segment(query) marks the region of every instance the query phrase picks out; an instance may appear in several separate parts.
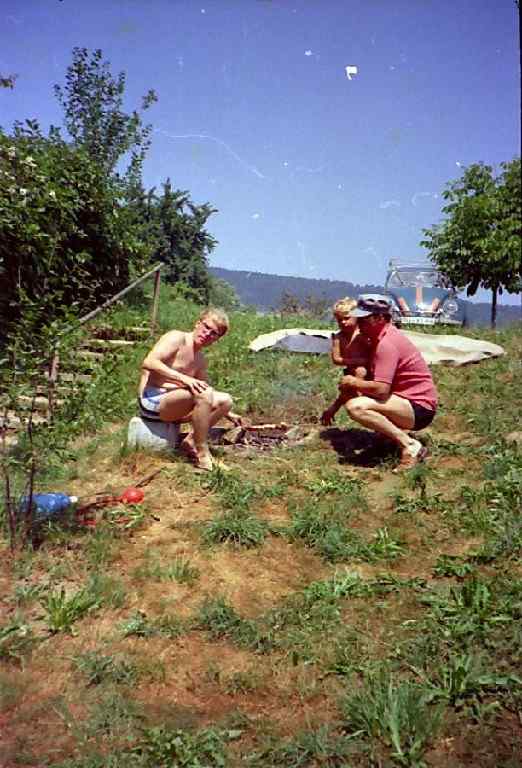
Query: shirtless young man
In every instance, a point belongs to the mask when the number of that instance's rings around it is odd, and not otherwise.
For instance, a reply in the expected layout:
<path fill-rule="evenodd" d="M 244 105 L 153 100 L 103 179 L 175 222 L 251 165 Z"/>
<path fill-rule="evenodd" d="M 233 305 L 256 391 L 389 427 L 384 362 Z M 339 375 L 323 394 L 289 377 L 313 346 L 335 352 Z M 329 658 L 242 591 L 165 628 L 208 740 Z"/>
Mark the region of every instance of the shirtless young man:
<path fill-rule="evenodd" d="M 190 421 L 192 429 L 179 446 L 192 458 L 200 469 L 211 470 L 213 465 L 208 443 L 208 434 L 211 427 L 223 417 L 227 418 L 237 426 L 241 423 L 240 417 L 231 412 L 232 398 L 228 394 L 214 390 L 208 383 L 206 361 L 201 350 L 214 343 L 228 331 L 229 323 L 227 316 L 223 311 L 211 308 L 203 311 L 191 332 L 172 330 L 161 337 L 143 361 L 139 392 L 139 401 L 142 417 L 169 422 Z"/>
<path fill-rule="evenodd" d="M 389 438 L 397 444 L 401 451 L 400 469 L 411 469 L 425 458 L 427 450 L 421 442 L 409 435 L 409 431 L 418 431 L 428 426 L 435 416 L 438 396 L 429 368 L 419 351 L 407 337 L 391 323 L 391 302 L 386 296 L 375 294 L 365 294 L 358 297 L 357 307 L 349 313 L 357 320 L 360 331 L 371 342 L 370 364 L 370 381 L 351 375 L 344 376 L 339 389 L 357 390 L 359 395 L 348 400 L 346 407 L 351 418 L 363 426 Z"/>

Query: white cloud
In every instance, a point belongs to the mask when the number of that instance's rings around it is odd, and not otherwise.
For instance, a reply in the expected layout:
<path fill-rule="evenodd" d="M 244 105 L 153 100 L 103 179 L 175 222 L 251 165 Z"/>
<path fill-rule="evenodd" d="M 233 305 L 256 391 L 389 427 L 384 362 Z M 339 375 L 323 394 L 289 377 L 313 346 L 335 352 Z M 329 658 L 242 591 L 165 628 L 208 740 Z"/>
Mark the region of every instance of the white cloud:
<path fill-rule="evenodd" d="M 389 201 L 384 201 L 380 203 L 379 208 L 382 209 L 386 209 L 392 207 L 400 207 L 400 202 L 395 200 L 387 200 Z"/>
<path fill-rule="evenodd" d="M 304 52 L 305 57 L 306 56 L 309 57 L 313 55 L 313 54 L 312 50 L 309 49 Z"/>
<path fill-rule="evenodd" d="M 260 218 L 260 214 L 259 213 L 255 213 L 252 215 L 252 219 L 256 220 Z"/>
<path fill-rule="evenodd" d="M 424 197 L 431 197 L 435 198 L 438 196 L 428 192 L 418 192 L 413 195 L 411 199 L 412 206 L 416 206 L 418 200 Z"/>

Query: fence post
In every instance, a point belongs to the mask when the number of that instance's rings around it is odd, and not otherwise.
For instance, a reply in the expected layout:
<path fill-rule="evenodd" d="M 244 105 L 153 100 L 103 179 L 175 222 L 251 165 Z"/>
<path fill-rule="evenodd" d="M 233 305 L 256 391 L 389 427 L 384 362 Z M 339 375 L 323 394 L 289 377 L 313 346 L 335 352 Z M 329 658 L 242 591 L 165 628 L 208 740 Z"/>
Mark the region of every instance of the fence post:
<path fill-rule="evenodd" d="M 59 355 L 57 349 L 55 349 L 49 364 L 48 389 L 48 411 L 50 420 L 52 421 L 54 409 L 54 395 L 58 372 L 59 362 Z"/>
<path fill-rule="evenodd" d="M 159 299 L 160 282 L 161 274 L 161 267 L 158 268 L 155 274 L 154 282 L 153 297 L 151 317 L 150 328 L 150 335 L 153 336 L 155 332 L 157 318 Z"/>

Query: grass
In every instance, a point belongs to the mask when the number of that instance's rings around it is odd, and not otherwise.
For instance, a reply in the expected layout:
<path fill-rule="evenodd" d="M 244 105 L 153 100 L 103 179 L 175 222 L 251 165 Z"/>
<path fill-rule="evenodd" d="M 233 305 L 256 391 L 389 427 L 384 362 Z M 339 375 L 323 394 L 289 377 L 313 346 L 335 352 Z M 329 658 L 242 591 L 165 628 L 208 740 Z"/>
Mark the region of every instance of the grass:
<path fill-rule="evenodd" d="M 79 590 L 69 597 L 68 597 L 64 588 L 59 591 L 52 591 L 46 594 L 40 601 L 46 615 L 46 621 L 50 632 L 54 633 L 63 632 L 67 632 L 72 633 L 72 625 L 78 620 L 85 616 L 89 612 L 99 607 L 98 597 L 87 589 Z"/>
<path fill-rule="evenodd" d="M 27 654 L 31 652 L 35 644 L 35 639 L 30 625 L 16 620 L 0 627 L 0 660 L 10 662 L 15 662 L 20 663 Z"/>
<path fill-rule="evenodd" d="M 343 725 L 349 734 L 369 741 L 372 753 L 376 758 L 382 747 L 390 751 L 392 759 L 399 765 L 417 767 L 424 765 L 423 756 L 439 731 L 442 715 L 442 707 L 436 707 L 431 705 L 425 688 L 407 679 L 395 680 L 385 669 L 381 669 L 377 674 L 366 677 L 361 690 L 347 695 L 342 704 L 345 717 Z"/>
<path fill-rule="evenodd" d="M 343 413 L 337 419 L 349 449 L 334 448 L 324 432 L 297 450 L 255 453 L 222 452 L 228 468 L 198 476 L 182 457 L 163 458 L 122 451 L 127 418 L 134 414 L 136 370 L 143 346 L 102 367 L 93 386 L 80 392 L 88 413 L 78 416 L 80 404 L 65 410 L 62 437 L 68 450 L 38 474 L 38 490 L 62 490 L 79 496 L 118 491 L 159 469 L 163 471 L 144 487 L 147 503 L 135 508 L 105 507 L 95 528 L 45 529 L 36 549 L 3 557 L 0 574 L 5 598 L 0 621 L 0 700 L 8 718 L 5 762 L 81 768 L 149 768 L 166 765 L 319 767 L 420 766 L 448 768 L 515 766 L 522 748 L 517 730 L 522 711 L 522 570 L 522 450 L 502 438 L 515 427 L 522 388 L 518 364 L 522 345 L 515 329 L 492 336 L 483 330 L 474 333 L 506 346 L 507 356 L 462 369 L 434 368 L 443 406 L 430 431 L 431 457 L 426 465 L 402 478 L 391 474 L 391 461 L 358 461 L 359 436 Z M 293 325 L 316 326 L 315 320 L 263 317 L 247 312 L 233 315 L 231 333 L 209 350 L 209 372 L 217 387 L 232 392 L 236 408 L 252 420 L 312 425 L 335 392 L 338 377 L 326 356 L 248 352 L 248 342 L 258 334 Z M 162 327 L 189 327 L 199 308 L 163 293 Z M 120 328 L 140 324 L 138 305 L 111 318 Z"/>
<path fill-rule="evenodd" d="M 136 682 L 137 678 L 137 670 L 135 665 L 127 660 L 123 659 L 118 659 L 113 656 L 99 653 L 95 651 L 77 655 L 73 660 L 74 667 L 80 672 L 85 679 L 87 685 L 98 685 L 102 683 L 109 682 L 126 685 L 130 685 Z"/>
<path fill-rule="evenodd" d="M 200 573 L 198 569 L 186 558 L 180 557 L 176 557 L 166 565 L 162 564 L 157 554 L 147 549 L 143 563 L 134 569 L 134 576 L 138 579 L 145 580 L 168 581 L 176 581 L 181 584 L 193 585 L 198 580 Z"/>

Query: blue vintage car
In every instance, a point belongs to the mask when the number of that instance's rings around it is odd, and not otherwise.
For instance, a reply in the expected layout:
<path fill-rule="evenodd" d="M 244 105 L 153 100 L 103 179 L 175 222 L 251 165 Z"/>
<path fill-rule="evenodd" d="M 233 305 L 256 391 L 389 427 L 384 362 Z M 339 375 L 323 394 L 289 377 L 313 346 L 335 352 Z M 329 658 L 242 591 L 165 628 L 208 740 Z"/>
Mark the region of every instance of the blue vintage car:
<path fill-rule="evenodd" d="M 465 325 L 465 313 L 463 303 L 458 299 L 456 291 L 446 278 L 432 264 L 399 264 L 390 262 L 385 284 L 385 293 L 393 299 L 394 305 L 394 322 L 399 325 L 405 324 L 412 325 Z"/>

